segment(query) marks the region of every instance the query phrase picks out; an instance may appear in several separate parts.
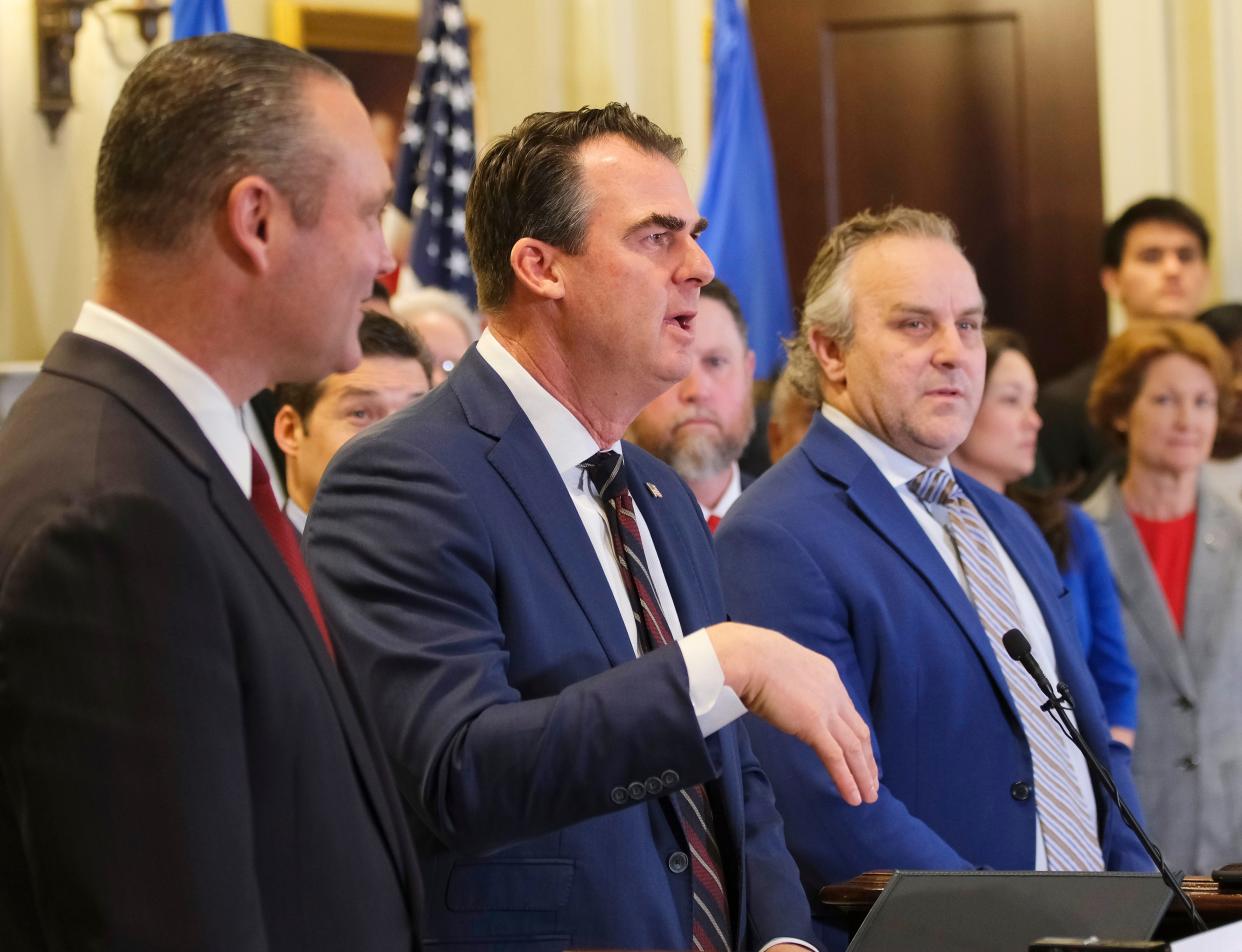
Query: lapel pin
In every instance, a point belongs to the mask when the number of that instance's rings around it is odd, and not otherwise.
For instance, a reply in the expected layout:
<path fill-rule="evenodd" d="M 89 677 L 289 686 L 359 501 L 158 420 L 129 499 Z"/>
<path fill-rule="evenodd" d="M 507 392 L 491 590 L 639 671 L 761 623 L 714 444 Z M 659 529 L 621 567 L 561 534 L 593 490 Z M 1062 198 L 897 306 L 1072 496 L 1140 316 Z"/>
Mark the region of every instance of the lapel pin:
<path fill-rule="evenodd" d="M 646 486 L 651 496 L 658 499 L 663 498 L 662 493 L 654 483 L 650 482 L 646 482 Z"/>

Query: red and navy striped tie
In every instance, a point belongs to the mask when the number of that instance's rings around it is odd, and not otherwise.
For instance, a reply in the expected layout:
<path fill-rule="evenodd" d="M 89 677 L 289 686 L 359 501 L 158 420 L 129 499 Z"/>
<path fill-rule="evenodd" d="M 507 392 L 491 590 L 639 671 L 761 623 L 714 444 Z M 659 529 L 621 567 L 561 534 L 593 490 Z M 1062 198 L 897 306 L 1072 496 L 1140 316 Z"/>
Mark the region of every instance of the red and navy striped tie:
<path fill-rule="evenodd" d="M 582 464 L 604 503 L 614 549 L 634 613 L 640 649 L 644 653 L 673 643 L 673 636 L 659 603 L 643 555 L 643 548 L 632 497 L 626 485 L 622 456 L 613 450 L 594 454 Z M 695 949 L 704 952 L 727 952 L 731 947 L 731 922 L 721 856 L 711 806 L 702 784 L 676 791 L 673 801 L 691 855 L 692 887 L 692 936 Z"/>

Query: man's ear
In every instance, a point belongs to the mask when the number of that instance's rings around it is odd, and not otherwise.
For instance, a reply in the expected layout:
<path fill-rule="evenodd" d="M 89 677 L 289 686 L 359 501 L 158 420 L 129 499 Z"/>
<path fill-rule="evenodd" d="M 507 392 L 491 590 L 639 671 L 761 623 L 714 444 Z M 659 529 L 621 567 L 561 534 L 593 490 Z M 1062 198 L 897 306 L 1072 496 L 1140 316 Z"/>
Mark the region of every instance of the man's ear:
<path fill-rule="evenodd" d="M 813 327 L 808 331 L 808 344 L 820 367 L 821 373 L 826 380 L 836 386 L 842 386 L 846 380 L 844 348 L 838 340 L 828 336 L 821 328 Z"/>
<path fill-rule="evenodd" d="M 274 422 L 274 434 L 276 442 L 286 457 L 296 459 L 304 432 L 301 418 L 297 411 L 289 404 L 283 404 L 277 413 Z"/>
<path fill-rule="evenodd" d="M 754 351 L 748 348 L 746 352 L 745 363 L 746 376 L 749 382 L 753 383 L 755 374 L 756 358 Z"/>
<path fill-rule="evenodd" d="M 1118 300 L 1120 292 L 1117 269 L 1110 267 L 1103 267 L 1100 271 L 1100 282 L 1103 289 L 1110 299 Z"/>
<path fill-rule="evenodd" d="M 254 271 L 265 272 L 272 266 L 272 251 L 277 223 L 275 219 L 278 206 L 285 202 L 268 180 L 259 175 L 248 175 L 235 183 L 230 189 L 226 200 L 225 217 L 226 228 L 233 247 Z"/>
<path fill-rule="evenodd" d="M 518 283 L 538 297 L 550 300 L 559 300 L 564 296 L 565 288 L 559 264 L 563 252 L 554 246 L 534 238 L 523 237 L 514 244 L 510 254 L 510 264 Z"/>

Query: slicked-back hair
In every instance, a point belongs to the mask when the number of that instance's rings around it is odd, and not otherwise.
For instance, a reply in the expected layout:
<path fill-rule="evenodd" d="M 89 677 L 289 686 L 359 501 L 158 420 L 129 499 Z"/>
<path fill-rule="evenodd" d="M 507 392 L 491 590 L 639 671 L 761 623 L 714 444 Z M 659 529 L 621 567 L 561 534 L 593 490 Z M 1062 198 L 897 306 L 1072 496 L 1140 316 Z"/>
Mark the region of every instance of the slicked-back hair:
<path fill-rule="evenodd" d="M 800 327 L 795 335 L 785 341 L 788 356 L 789 381 L 803 396 L 817 402 L 821 400 L 819 364 L 810 346 L 810 333 L 815 329 L 844 347 L 850 344 L 854 333 L 852 289 L 847 278 L 850 266 L 859 250 L 867 243 L 891 236 L 898 236 L 942 240 L 961 250 L 956 227 L 948 218 L 939 214 L 895 205 L 877 214 L 866 210 L 841 223 L 828 234 L 821 244 L 806 277 Z"/>
<path fill-rule="evenodd" d="M 1140 224 L 1151 221 L 1163 222 L 1180 226 L 1195 235 L 1200 244 L 1203 257 L 1207 259 L 1210 249 L 1210 233 L 1202 217 L 1192 208 L 1177 198 L 1154 196 L 1135 202 L 1105 228 L 1102 241 L 1102 261 L 1104 268 L 1119 269 L 1123 257 L 1126 240 L 1131 229 Z"/>
<path fill-rule="evenodd" d="M 362 357 L 389 357 L 417 360 L 430 382 L 432 365 L 430 350 L 420 336 L 397 320 L 374 311 L 365 310 L 358 334 Z M 290 406 L 297 412 L 304 432 L 308 432 L 308 419 L 323 394 L 323 380 L 303 383 L 278 383 L 274 389 L 277 407 Z"/>
<path fill-rule="evenodd" d="M 580 152 L 584 143 L 608 135 L 619 136 L 641 151 L 661 155 L 677 164 L 685 151 L 681 141 L 627 106 L 615 102 L 601 108 L 584 107 L 575 111 L 534 113 L 522 121 L 511 132 L 496 139 L 479 159 L 468 190 L 466 205 L 466 236 L 477 284 L 479 309 L 486 312 L 503 307 L 514 284 L 509 252 L 521 237 L 535 238 L 575 255 L 581 251 L 585 239 L 591 203 L 582 182 Z"/>
<path fill-rule="evenodd" d="M 700 289 L 700 297 L 715 300 L 722 304 L 729 310 L 739 333 L 745 349 L 749 349 L 748 336 L 748 325 L 742 311 L 741 305 L 733 291 L 720 278 L 715 278 Z"/>
<path fill-rule="evenodd" d="M 95 229 L 101 246 L 123 246 L 152 251 L 184 249 L 212 213 L 222 207 L 232 186 L 246 175 L 257 174 L 268 180 L 289 202 L 296 222 L 303 227 L 317 222 L 332 166 L 331 143 L 316 136 L 305 93 L 311 76 L 349 85 L 344 75 L 322 59 L 271 41 L 238 34 L 216 34 L 174 42 L 150 52 L 130 74 L 110 115 L 98 158 L 95 197 Z"/>

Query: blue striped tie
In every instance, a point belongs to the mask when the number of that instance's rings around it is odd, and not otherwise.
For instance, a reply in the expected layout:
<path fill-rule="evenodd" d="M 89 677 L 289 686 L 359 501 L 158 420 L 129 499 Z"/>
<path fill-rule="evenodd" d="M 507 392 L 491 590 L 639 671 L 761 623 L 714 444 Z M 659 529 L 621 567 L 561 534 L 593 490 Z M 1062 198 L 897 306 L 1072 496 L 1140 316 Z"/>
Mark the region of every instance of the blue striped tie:
<path fill-rule="evenodd" d="M 1097 871 L 1105 868 L 1096 831 L 1093 827 L 1082 790 L 1075 784 L 1069 758 L 1079 755 L 1040 707 L 1044 699 L 1033 681 L 1003 647 L 1002 638 L 1010 629 L 1022 627 L 1014 596 L 986 526 L 976 507 L 963 493 L 950 472 L 935 467 L 924 471 L 907 484 L 913 493 L 923 501 L 944 506 L 948 513 L 948 531 L 955 545 L 967 583 L 967 589 L 992 646 L 1014 700 L 1032 756 L 1036 809 L 1045 844 L 1047 868 L 1054 871 Z"/>
<path fill-rule="evenodd" d="M 641 538 L 632 497 L 625 483 L 623 459 L 618 452 L 606 451 L 594 455 L 582 464 L 603 501 L 614 549 L 633 610 L 641 649 L 644 653 L 673 643 L 673 636 L 661 608 L 645 563 Z M 696 785 L 677 791 L 672 798 L 691 855 L 692 885 L 692 940 L 696 952 L 726 952 L 732 947 L 729 936 L 732 931 L 722 860 L 715 831 L 713 813 L 704 786 Z"/>

